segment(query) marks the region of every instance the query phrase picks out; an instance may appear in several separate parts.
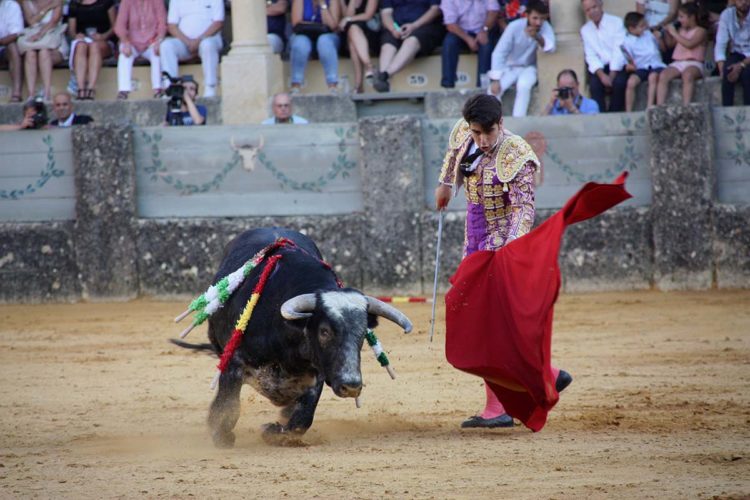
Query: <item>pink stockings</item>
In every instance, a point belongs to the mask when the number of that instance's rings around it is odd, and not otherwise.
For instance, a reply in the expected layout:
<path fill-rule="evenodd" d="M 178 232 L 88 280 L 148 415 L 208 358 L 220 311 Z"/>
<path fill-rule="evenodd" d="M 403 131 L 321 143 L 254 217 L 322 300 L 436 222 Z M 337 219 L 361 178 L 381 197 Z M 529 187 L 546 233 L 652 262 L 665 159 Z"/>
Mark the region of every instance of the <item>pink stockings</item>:
<path fill-rule="evenodd" d="M 506 413 L 502 403 L 497 398 L 494 392 L 490 389 L 489 385 L 485 382 L 486 398 L 486 404 L 484 409 L 480 416 L 485 419 L 489 419 L 494 418 Z M 555 380 L 556 380 L 559 374 L 560 370 L 553 366 L 552 370 Z"/>

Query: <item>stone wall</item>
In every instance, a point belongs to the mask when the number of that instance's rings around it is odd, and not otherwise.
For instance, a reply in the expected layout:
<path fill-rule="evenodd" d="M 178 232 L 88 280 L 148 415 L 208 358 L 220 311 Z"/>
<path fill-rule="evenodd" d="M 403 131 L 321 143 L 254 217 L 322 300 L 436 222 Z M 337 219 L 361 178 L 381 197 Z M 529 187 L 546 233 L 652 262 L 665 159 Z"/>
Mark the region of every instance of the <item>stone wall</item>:
<path fill-rule="evenodd" d="M 165 297 L 199 293 L 210 284 L 226 243 L 241 232 L 252 227 L 280 225 L 303 231 L 314 239 L 345 283 L 373 294 L 429 294 L 432 288 L 438 215 L 425 206 L 424 188 L 433 185 L 425 180 L 421 120 L 415 116 L 367 117 L 358 123 L 364 211 L 349 214 L 272 217 L 144 218 L 137 213 L 133 128 L 102 124 L 74 129 L 72 138 L 75 152 L 76 220 L 67 222 L 0 223 L 0 302 L 128 299 L 138 295 Z M 565 291 L 593 291 L 654 288 L 661 289 L 750 288 L 750 206 L 721 204 L 716 201 L 712 112 L 705 104 L 652 109 L 647 116 L 654 201 L 650 206 L 619 206 L 596 218 L 568 228 L 559 256 Z M 447 290 L 448 280 L 461 259 L 464 217 L 462 210 L 445 213 L 440 289 Z M 539 210 L 537 224 L 551 215 L 554 210 Z"/>

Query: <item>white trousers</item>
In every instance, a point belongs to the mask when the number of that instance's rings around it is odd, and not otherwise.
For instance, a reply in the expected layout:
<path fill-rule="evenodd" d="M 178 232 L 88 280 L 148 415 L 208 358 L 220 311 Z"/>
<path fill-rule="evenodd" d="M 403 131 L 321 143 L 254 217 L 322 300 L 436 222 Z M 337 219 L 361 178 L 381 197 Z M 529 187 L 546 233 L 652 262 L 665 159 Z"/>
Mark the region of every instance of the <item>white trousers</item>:
<path fill-rule="evenodd" d="M 219 55 L 223 45 L 221 34 L 218 33 L 201 41 L 199 46 L 198 53 L 200 57 L 203 69 L 204 97 L 210 97 L 215 95 L 215 88 L 218 82 L 218 73 Z M 167 72 L 173 77 L 179 76 L 179 61 L 188 60 L 194 56 L 189 51 L 187 45 L 177 38 L 168 37 L 161 44 L 160 49 L 162 70 Z"/>
<path fill-rule="evenodd" d="M 138 56 L 142 56 L 146 58 L 150 61 L 151 85 L 153 90 L 161 88 L 161 66 L 160 57 L 156 55 L 151 45 L 141 52 L 137 51 L 131 44 L 131 56 L 125 56 L 122 51 L 122 46 L 120 46 L 120 50 L 117 67 L 118 85 L 118 90 L 128 92 L 132 91 L 132 70 L 134 61 Z"/>
<path fill-rule="evenodd" d="M 513 108 L 513 117 L 525 117 L 527 113 L 531 97 L 531 91 L 537 80 L 537 70 L 536 66 L 514 66 L 514 67 L 503 68 L 499 82 L 501 89 L 500 95 L 496 97 L 500 100 L 507 89 L 516 84 L 516 95 Z M 488 94 L 490 92 L 488 87 Z"/>

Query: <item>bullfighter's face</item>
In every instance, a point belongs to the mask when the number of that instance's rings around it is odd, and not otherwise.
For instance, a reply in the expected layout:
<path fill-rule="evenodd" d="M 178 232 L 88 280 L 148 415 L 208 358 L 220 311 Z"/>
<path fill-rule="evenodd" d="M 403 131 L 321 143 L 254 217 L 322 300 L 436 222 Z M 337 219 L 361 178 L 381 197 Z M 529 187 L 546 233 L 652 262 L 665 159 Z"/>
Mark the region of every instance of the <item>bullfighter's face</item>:
<path fill-rule="evenodd" d="M 472 137 L 477 147 L 485 153 L 491 151 L 497 144 L 502 131 L 502 119 L 497 123 L 493 124 L 489 127 L 483 127 L 480 123 L 472 122 L 469 124 Z"/>

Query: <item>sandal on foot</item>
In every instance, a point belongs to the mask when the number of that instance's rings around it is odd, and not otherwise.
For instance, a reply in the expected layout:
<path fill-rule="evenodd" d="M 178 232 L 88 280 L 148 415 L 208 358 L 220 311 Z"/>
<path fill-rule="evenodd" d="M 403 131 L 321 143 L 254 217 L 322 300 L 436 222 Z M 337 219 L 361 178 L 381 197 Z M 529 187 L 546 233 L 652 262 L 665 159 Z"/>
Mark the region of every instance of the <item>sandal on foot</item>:
<path fill-rule="evenodd" d="M 22 96 L 18 95 L 14 95 L 10 97 L 9 103 L 21 103 L 22 101 Z"/>
<path fill-rule="evenodd" d="M 76 96 L 76 100 L 85 100 L 86 98 L 86 89 L 79 88 L 77 91 Z"/>
<path fill-rule="evenodd" d="M 86 89 L 86 95 L 85 99 L 88 100 L 94 100 L 96 92 L 95 89 Z"/>
<path fill-rule="evenodd" d="M 128 99 L 128 95 L 129 93 L 125 91 L 119 91 L 117 95 L 117 100 L 126 100 Z"/>

